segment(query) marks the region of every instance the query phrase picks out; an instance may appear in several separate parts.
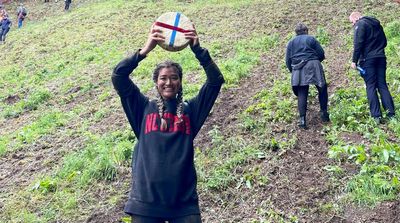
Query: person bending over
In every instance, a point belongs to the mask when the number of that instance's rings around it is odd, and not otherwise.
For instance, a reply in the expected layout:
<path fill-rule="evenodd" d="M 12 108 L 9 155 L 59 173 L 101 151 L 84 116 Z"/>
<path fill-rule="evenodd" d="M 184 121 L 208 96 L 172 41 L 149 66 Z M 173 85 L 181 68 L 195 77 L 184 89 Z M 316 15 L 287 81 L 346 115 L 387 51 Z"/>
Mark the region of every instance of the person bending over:
<path fill-rule="evenodd" d="M 291 79 L 291 83 L 294 94 L 298 97 L 299 127 L 304 129 L 307 128 L 306 121 L 307 101 L 309 89 L 309 85 L 313 84 L 317 87 L 320 107 L 320 117 L 323 122 L 329 122 L 330 120 L 328 110 L 328 96 L 326 80 L 321 62 L 325 59 L 324 51 L 319 42 L 312 36 L 308 35 L 308 27 L 302 23 L 297 24 L 295 29 L 296 35 L 293 39 L 291 39 L 287 45 L 286 54 L 286 66 L 292 74 Z"/>

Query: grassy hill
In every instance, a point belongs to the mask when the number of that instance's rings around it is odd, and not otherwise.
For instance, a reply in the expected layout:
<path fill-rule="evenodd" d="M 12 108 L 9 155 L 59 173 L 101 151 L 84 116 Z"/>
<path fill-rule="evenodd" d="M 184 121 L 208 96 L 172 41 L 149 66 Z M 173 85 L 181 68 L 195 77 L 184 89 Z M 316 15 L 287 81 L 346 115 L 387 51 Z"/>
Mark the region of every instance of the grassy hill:
<path fill-rule="evenodd" d="M 63 1 L 47 3 L 26 0 L 29 16 L 22 29 L 11 29 L 5 44 L 1 45 L 0 76 L 0 222 L 131 222 L 122 211 L 129 192 L 131 155 L 135 139 L 110 80 L 112 69 L 123 58 L 144 45 L 152 22 L 165 11 L 181 11 L 196 24 L 202 46 L 208 48 L 225 77 L 226 82 L 212 113 L 196 140 L 195 160 L 198 176 L 198 186 L 203 222 L 400 222 L 400 164 L 400 117 L 377 126 L 370 117 L 363 80 L 349 67 L 352 48 L 352 28 L 347 16 L 354 10 L 380 18 L 389 41 L 386 50 L 388 61 L 387 79 L 398 112 L 400 109 L 400 5 L 390 1 L 351 0 L 347 1 L 291 0 L 286 1 L 264 0 L 251 1 L 231 0 L 166 1 L 78 0 L 73 2 L 71 12 L 62 12 Z M 299 130 L 296 126 L 297 115 L 296 98 L 291 92 L 290 75 L 284 65 L 285 44 L 294 36 L 294 26 L 299 20 L 307 24 L 311 34 L 317 37 L 326 51 L 324 66 L 329 84 L 331 123 L 324 125 L 320 123 L 316 89 L 310 92 L 308 114 L 309 130 Z M 196 94 L 206 77 L 189 48 L 172 54 L 157 47 L 140 65 L 132 77 L 146 95 L 153 95 L 151 73 L 157 63 L 170 58 L 180 63 L 184 70 L 184 98 L 188 99 Z M 11 15 L 16 3 L 5 5 Z"/>

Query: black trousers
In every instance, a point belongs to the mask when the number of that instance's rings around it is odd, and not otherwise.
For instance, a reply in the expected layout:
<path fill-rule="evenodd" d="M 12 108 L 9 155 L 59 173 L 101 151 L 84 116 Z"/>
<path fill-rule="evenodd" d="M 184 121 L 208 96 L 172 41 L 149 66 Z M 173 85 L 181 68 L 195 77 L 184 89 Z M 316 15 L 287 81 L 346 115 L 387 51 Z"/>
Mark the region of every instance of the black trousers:
<path fill-rule="evenodd" d="M 193 215 L 185 216 L 177 218 L 171 219 L 166 219 L 149 217 L 134 215 L 132 215 L 133 222 L 136 223 L 165 223 L 166 221 L 169 223 L 201 223 L 201 216 L 199 215 Z"/>
<path fill-rule="evenodd" d="M 305 86 L 293 86 L 293 91 L 298 98 L 298 108 L 299 116 L 306 116 L 307 104 L 308 95 L 309 91 L 309 86 L 307 85 Z M 328 96 L 327 85 L 322 86 L 324 87 L 320 87 L 316 86 L 318 91 L 318 95 L 320 107 L 321 112 L 322 111 L 327 111 L 328 103 Z"/>
<path fill-rule="evenodd" d="M 6 36 L 10 29 L 11 28 L 2 29 L 0 26 L 0 41 L 5 41 Z"/>
<path fill-rule="evenodd" d="M 394 115 L 395 111 L 393 99 L 388 89 L 386 78 L 386 58 L 375 58 L 369 59 L 360 63 L 360 65 L 367 73 L 363 76 L 366 86 L 366 91 L 370 109 L 370 113 L 372 117 L 380 117 L 382 116 L 379 99 L 377 94 L 377 90 L 379 92 L 383 107 L 387 111 L 389 115 Z"/>
<path fill-rule="evenodd" d="M 65 1 L 65 10 L 69 10 L 70 5 L 71 3 L 71 1 L 67 1 L 69 0 Z"/>

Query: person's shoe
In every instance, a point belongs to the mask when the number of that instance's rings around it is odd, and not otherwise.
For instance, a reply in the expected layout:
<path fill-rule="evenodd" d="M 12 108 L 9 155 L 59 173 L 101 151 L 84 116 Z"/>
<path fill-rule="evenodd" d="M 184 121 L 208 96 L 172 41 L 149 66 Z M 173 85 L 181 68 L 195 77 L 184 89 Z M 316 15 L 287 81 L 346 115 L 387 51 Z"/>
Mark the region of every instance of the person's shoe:
<path fill-rule="evenodd" d="M 306 117 L 304 116 L 300 116 L 299 121 L 299 122 L 298 126 L 303 129 L 306 129 L 307 128 L 306 123 Z"/>
<path fill-rule="evenodd" d="M 320 117 L 323 123 L 324 122 L 330 122 L 329 113 L 326 111 L 321 111 L 320 113 Z"/>
<path fill-rule="evenodd" d="M 374 120 L 377 125 L 381 124 L 381 117 L 374 117 Z"/>

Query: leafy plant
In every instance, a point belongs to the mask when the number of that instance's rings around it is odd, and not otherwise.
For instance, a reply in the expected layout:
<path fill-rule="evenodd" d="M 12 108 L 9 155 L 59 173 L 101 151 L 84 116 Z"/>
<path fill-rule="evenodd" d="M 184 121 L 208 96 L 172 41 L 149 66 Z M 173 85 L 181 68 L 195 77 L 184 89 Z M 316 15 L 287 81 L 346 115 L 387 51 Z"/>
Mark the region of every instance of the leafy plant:
<path fill-rule="evenodd" d="M 330 40 L 329 34 L 328 33 L 324 27 L 319 26 L 318 25 L 317 30 L 316 36 L 315 36 L 320 43 L 321 45 L 326 46 L 329 44 Z"/>

